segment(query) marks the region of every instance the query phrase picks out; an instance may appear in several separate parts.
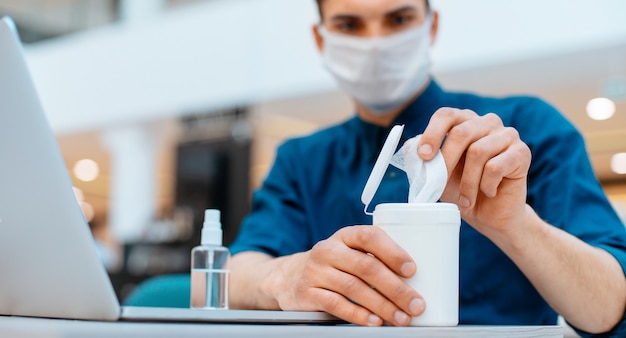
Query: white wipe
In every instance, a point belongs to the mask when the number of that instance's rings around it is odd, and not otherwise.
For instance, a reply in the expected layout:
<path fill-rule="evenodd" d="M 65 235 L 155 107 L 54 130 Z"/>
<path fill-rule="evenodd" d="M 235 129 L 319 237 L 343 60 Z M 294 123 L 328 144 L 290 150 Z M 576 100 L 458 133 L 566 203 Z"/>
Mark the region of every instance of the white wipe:
<path fill-rule="evenodd" d="M 448 173 L 442 153 L 439 150 L 433 160 L 425 161 L 420 158 L 417 151 L 419 141 L 422 135 L 419 135 L 406 141 L 402 147 L 392 156 L 390 163 L 394 166 L 406 172 L 410 185 L 408 203 L 435 203 L 440 199 L 447 182 Z"/>

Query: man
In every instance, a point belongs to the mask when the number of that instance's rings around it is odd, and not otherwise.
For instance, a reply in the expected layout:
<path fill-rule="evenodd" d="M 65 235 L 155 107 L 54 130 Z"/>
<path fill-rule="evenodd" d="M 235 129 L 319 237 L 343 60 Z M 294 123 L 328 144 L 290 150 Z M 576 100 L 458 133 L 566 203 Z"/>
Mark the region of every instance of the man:
<path fill-rule="evenodd" d="M 243 224 L 238 238 L 231 248 L 231 306 L 241 308 L 325 311 L 358 325 L 408 325 L 410 317 L 422 314 L 429 302 L 401 280 L 420 270 L 407 254 L 379 228 L 357 224 L 372 224 L 363 212 L 360 195 L 374 162 L 392 125 L 406 124 L 402 141 L 423 133 L 417 153 L 427 161 L 441 148 L 450 176 L 440 201 L 456 203 L 463 219 L 460 242 L 460 323 L 539 325 L 555 324 L 558 312 L 580 332 L 626 334 L 624 319 L 626 299 L 626 231 L 595 180 L 580 134 L 556 110 L 536 98 L 518 97 L 499 99 L 444 92 L 429 76 L 429 49 L 437 34 L 439 14 L 430 10 L 427 0 L 318 0 L 322 23 L 312 29 L 326 66 L 344 90 L 356 100 L 357 117 L 307 137 L 291 140 L 279 148 L 275 164 L 263 185 L 255 194 L 252 211 Z M 386 202 L 406 202 L 409 187 L 404 174 L 390 167 L 371 205 Z"/>

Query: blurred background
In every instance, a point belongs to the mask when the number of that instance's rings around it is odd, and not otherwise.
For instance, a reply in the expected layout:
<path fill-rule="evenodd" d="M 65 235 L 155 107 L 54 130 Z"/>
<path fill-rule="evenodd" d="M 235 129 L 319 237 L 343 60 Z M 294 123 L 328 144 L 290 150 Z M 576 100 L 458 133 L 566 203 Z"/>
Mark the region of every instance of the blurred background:
<path fill-rule="evenodd" d="M 249 206 L 251 192 L 260 185 L 273 161 L 276 146 L 289 137 L 306 134 L 354 115 L 354 106 L 322 68 L 311 33 L 311 26 L 319 21 L 314 0 L 0 0 L 0 15 L 10 15 L 17 24 L 31 72 L 75 186 L 76 195 L 88 219 L 117 292 L 121 300 L 140 281 L 159 274 L 189 271 L 189 252 L 198 242 L 204 208 L 222 209 L 225 245 L 231 243 Z M 624 215 L 626 208 L 626 30 L 623 20 L 626 2 L 619 0 L 476 0 L 472 1 L 430 0 L 433 7 L 440 12 L 440 33 L 433 52 L 434 76 L 444 88 L 493 95 L 527 94 L 539 96 L 556 106 L 584 134 L 596 174 L 618 212 Z"/>

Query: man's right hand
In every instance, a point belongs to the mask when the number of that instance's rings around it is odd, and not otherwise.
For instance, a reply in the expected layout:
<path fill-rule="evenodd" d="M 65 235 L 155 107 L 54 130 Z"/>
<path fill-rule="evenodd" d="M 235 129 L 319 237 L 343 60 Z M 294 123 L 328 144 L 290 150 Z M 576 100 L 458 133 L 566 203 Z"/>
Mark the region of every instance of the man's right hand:
<path fill-rule="evenodd" d="M 246 307 L 244 297 L 262 297 L 265 301 L 257 299 L 253 307 L 272 308 L 276 307 L 283 310 L 324 311 L 349 322 L 360 325 L 378 326 L 383 324 L 383 320 L 393 325 L 404 326 L 409 324 L 411 317 L 421 315 L 425 308 L 425 303 L 420 294 L 403 281 L 401 277 L 408 278 L 415 274 L 416 266 L 411 257 L 382 230 L 372 226 L 349 226 L 341 229 L 327 239 L 319 242 L 309 251 L 278 258 L 272 258 L 263 254 L 246 252 L 234 256 L 228 264 L 231 271 L 231 297 L 234 307 Z M 260 282 L 260 287 L 256 288 L 246 284 Z M 266 256 L 261 261 L 258 255 Z M 240 279 L 248 279 L 245 283 Z"/>

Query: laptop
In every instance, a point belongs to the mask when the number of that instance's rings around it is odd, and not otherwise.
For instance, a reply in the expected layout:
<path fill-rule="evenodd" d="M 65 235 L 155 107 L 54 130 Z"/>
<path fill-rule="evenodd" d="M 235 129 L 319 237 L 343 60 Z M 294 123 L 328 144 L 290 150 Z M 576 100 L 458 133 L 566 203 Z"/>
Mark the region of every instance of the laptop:
<path fill-rule="evenodd" d="M 121 320 L 232 323 L 329 323 L 340 322 L 337 318 L 322 312 L 236 310 L 211 310 L 137 307 L 121 307 L 104 267 L 97 255 L 93 238 L 72 190 L 72 184 L 53 133 L 46 118 L 28 70 L 14 24 L 9 17 L 0 19 L 0 315 L 111 321 Z"/>

